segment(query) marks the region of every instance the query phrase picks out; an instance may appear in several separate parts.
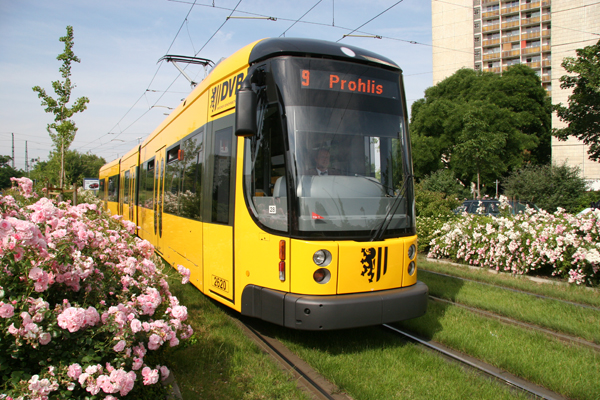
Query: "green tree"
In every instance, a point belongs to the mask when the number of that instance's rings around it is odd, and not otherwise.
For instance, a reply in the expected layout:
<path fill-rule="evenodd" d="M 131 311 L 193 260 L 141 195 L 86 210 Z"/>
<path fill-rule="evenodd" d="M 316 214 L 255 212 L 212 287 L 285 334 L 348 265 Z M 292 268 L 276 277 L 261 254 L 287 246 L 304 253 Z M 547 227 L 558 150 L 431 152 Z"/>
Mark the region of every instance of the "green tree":
<path fill-rule="evenodd" d="M 585 195 L 586 185 L 585 181 L 581 178 L 579 168 L 562 165 L 529 165 L 519 170 L 512 172 L 503 182 L 505 193 L 509 198 L 533 202 L 539 207 L 549 212 L 554 212 L 559 206 L 572 213 L 580 211 L 581 197 Z"/>
<path fill-rule="evenodd" d="M 418 180 L 442 168 L 449 168 L 466 187 L 479 176 L 481 181 L 492 186 L 492 182 L 527 163 L 546 163 L 550 161 L 551 139 L 550 123 L 551 115 L 551 105 L 538 77 L 531 68 L 517 64 L 504 72 L 502 76 L 490 73 L 479 73 L 469 69 L 461 69 L 449 78 L 426 90 L 424 98 L 412 104 L 410 128 L 415 176 Z"/>
<path fill-rule="evenodd" d="M 457 198 L 460 200 L 471 197 L 470 189 L 465 187 L 460 184 L 453 171 L 446 169 L 440 169 L 426 176 L 420 183 L 420 189 L 431 192 L 437 192 L 443 194 L 449 198 Z"/>
<path fill-rule="evenodd" d="M 104 158 L 88 153 L 80 153 L 75 150 L 69 150 L 65 152 L 65 178 L 64 182 L 67 186 L 75 184 L 82 187 L 84 178 L 97 178 L 99 175 L 99 170 L 106 162 Z M 57 171 L 60 171 L 60 153 L 53 151 L 50 155 L 50 160 L 37 163 L 34 168 L 30 173 L 30 177 L 44 184 L 48 181 L 55 186 L 57 182 L 53 179 L 58 176 Z"/>
<path fill-rule="evenodd" d="M 561 65 L 570 75 L 564 75 L 560 79 L 562 89 L 573 89 L 572 93 L 568 99 L 568 107 L 560 103 L 553 106 L 559 118 L 569 126 L 561 129 L 555 129 L 553 133 L 559 140 L 566 140 L 572 136 L 589 146 L 588 153 L 590 160 L 600 161 L 600 40 L 594 45 L 576 50 L 577 58 L 569 57 L 565 58 Z"/>
<path fill-rule="evenodd" d="M 10 178 L 15 176 L 16 178 L 24 176 L 23 171 L 15 169 L 10 165 L 11 160 L 12 162 L 12 157 L 3 155 L 0 155 L 0 189 L 10 188 L 12 185 Z"/>
<path fill-rule="evenodd" d="M 70 108 L 69 105 L 72 89 L 77 86 L 71 82 L 71 63 L 81 61 L 74 53 L 72 49 L 73 45 L 73 26 L 67 26 L 67 35 L 58 39 L 66 44 L 63 52 L 56 58 L 62 62 L 62 67 L 59 69 L 64 80 L 53 81 L 52 86 L 57 96 L 56 100 L 45 92 L 45 90 L 39 86 L 32 87 L 33 91 L 38 93 L 38 97 L 42 99 L 41 105 L 45 107 L 45 112 L 54 114 L 54 122 L 47 125 L 47 130 L 53 142 L 55 149 L 60 155 L 61 162 L 59 171 L 59 186 L 62 187 L 65 180 L 65 153 L 69 148 L 74 139 L 78 129 L 73 120 L 70 119 L 74 114 L 85 110 L 90 100 L 86 97 L 79 97 Z"/>

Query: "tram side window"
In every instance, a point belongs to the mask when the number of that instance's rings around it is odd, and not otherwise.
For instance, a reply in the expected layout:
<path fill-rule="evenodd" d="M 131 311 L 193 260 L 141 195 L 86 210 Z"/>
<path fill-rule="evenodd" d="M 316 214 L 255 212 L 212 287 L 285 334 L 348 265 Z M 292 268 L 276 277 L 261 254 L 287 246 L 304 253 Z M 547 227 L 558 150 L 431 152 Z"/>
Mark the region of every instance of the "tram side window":
<path fill-rule="evenodd" d="M 287 231 L 288 227 L 287 198 L 287 187 L 285 173 L 285 161 L 284 157 L 285 149 L 277 104 L 261 109 L 259 116 L 259 132 L 256 136 L 246 140 L 246 146 L 245 185 L 246 195 L 249 200 L 251 211 L 258 220 L 267 227 L 280 231 Z"/>
<path fill-rule="evenodd" d="M 167 161 L 164 184 L 165 189 L 164 192 L 164 200 L 163 211 L 167 213 L 179 215 L 179 199 L 181 179 L 181 164 L 179 160 L 180 146 L 178 145 L 173 148 L 168 150 L 166 155 Z"/>
<path fill-rule="evenodd" d="M 107 200 L 113 202 L 117 202 L 119 199 L 119 175 L 115 175 L 108 178 L 108 191 Z"/>
<path fill-rule="evenodd" d="M 232 162 L 232 150 L 233 130 L 232 126 L 215 132 L 214 152 L 212 200 L 211 215 L 211 222 L 229 224 L 230 194 L 230 178 Z"/>
<path fill-rule="evenodd" d="M 154 174 L 154 165 L 155 161 L 152 159 L 142 164 L 142 170 L 140 178 L 139 191 L 139 205 L 145 208 L 152 209 L 153 207 L 153 196 Z"/>
<path fill-rule="evenodd" d="M 201 132 L 184 141 L 182 148 L 183 154 L 182 169 L 180 203 L 179 211 L 181 216 L 197 220 L 201 220 L 202 177 L 203 171 L 203 142 L 204 132 Z"/>
<path fill-rule="evenodd" d="M 123 197 L 124 203 L 128 204 L 129 202 L 130 181 L 130 171 L 125 171 L 124 176 L 124 190 Z"/>
<path fill-rule="evenodd" d="M 97 197 L 102 201 L 106 200 L 105 199 L 105 191 L 104 193 L 105 187 L 105 179 L 99 179 L 99 187 L 97 193 Z"/>

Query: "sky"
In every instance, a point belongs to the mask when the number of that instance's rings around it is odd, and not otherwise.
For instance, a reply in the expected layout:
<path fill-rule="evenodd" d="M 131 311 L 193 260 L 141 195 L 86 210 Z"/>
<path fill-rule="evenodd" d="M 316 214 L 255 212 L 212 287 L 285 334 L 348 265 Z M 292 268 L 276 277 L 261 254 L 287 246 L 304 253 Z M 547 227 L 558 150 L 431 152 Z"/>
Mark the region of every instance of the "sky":
<path fill-rule="evenodd" d="M 0 155 L 11 155 L 14 135 L 15 168 L 26 170 L 26 150 L 31 170 L 32 159 L 47 160 L 53 145 L 45 127 L 53 121 L 53 114 L 46 113 L 32 87 L 40 86 L 56 99 L 51 82 L 62 79 L 59 70 L 62 63 L 55 58 L 65 50 L 59 38 L 66 35 L 66 26 L 71 25 L 74 30 L 74 53 L 82 62 L 72 64 L 71 79 L 76 85 L 71 97 L 71 106 L 78 97 L 85 96 L 90 100 L 87 110 L 72 116 L 79 131 L 70 149 L 98 155 L 110 161 L 123 155 L 150 134 L 159 124 L 191 91 L 190 84 L 171 63 L 157 61 L 166 54 L 204 57 L 216 62 L 255 40 L 270 37 L 299 37 L 327 40 L 369 49 L 394 61 L 404 70 L 407 105 L 425 96 L 423 91 L 432 85 L 431 2 L 426 0 L 195 0 L 73 0 L 35 1 L 31 0 L 0 0 Z M 202 66 L 190 66 L 185 71 L 193 80 L 200 81 L 206 72 Z M 382 37 L 344 37 L 345 34 Z M 246 17 L 271 17 L 276 20 L 251 18 Z"/>

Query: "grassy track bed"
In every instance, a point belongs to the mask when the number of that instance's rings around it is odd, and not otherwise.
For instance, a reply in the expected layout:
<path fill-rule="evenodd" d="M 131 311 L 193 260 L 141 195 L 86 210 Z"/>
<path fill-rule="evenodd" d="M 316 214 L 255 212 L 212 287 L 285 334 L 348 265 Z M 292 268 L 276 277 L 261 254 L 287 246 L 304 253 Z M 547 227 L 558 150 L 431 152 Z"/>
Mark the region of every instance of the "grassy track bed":
<path fill-rule="evenodd" d="M 564 343 L 536 331 L 502 323 L 494 319 L 487 318 L 455 306 L 430 301 L 426 315 L 420 318 L 396 324 L 399 328 L 408 330 L 426 338 L 431 339 L 521 377 L 572 399 L 595 400 L 600 399 L 600 353 L 586 347 Z"/>
<path fill-rule="evenodd" d="M 170 351 L 169 360 L 184 400 L 263 399 L 308 400 L 307 396 L 298 389 L 295 381 L 285 373 L 245 335 L 222 308 L 217 306 L 190 284 L 183 286 L 174 281 L 170 283 L 171 289 L 183 305 L 187 305 L 189 318 L 186 322 L 191 324 L 195 332 L 190 344 Z"/>
<path fill-rule="evenodd" d="M 421 279 L 420 271 L 427 270 L 437 272 L 474 280 L 491 284 L 503 286 L 553 298 L 589 305 L 595 307 L 600 308 L 600 290 L 596 289 L 592 289 L 575 285 L 557 284 L 550 284 L 535 282 L 524 276 L 515 276 L 508 274 L 496 274 L 490 273 L 488 269 L 482 268 L 471 268 L 467 266 L 459 266 L 455 264 L 442 263 L 428 260 L 424 257 L 419 256 L 419 279 Z"/>
<path fill-rule="evenodd" d="M 419 279 L 428 285 L 431 295 L 469 306 L 496 313 L 513 319 L 582 338 L 600 345 L 600 310 L 586 308 L 552 299 L 537 297 L 471 281 L 466 281 L 421 270 L 419 274 Z"/>
<path fill-rule="evenodd" d="M 403 341 L 392 333 L 379 327 L 375 327 L 329 332 L 305 332 L 285 330 L 274 327 L 266 327 L 281 341 L 323 375 L 356 400 L 378 399 L 451 400 L 463 400 L 467 398 L 486 399 L 523 399 L 528 398 L 522 393 L 511 391 L 508 387 L 445 359 L 412 343 Z"/>

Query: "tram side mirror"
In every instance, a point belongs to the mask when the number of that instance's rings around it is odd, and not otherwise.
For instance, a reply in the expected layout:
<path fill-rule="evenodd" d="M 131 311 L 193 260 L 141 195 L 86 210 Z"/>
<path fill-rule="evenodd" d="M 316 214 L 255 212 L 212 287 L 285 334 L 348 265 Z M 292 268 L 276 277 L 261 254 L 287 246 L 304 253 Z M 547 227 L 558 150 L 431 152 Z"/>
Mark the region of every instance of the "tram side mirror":
<path fill-rule="evenodd" d="M 238 92 L 236 98 L 236 114 L 235 119 L 236 127 L 235 136 L 247 137 L 256 135 L 257 127 L 256 115 L 257 109 L 257 94 L 249 88 L 241 88 Z"/>

